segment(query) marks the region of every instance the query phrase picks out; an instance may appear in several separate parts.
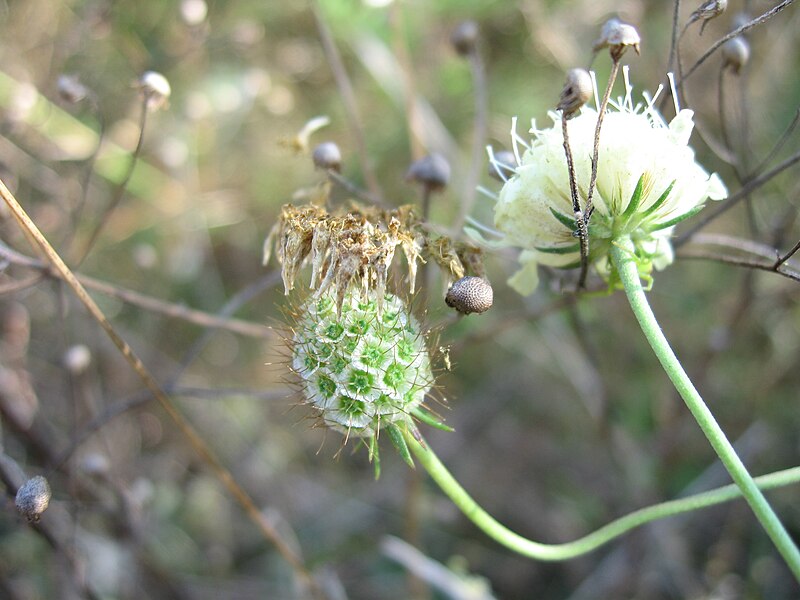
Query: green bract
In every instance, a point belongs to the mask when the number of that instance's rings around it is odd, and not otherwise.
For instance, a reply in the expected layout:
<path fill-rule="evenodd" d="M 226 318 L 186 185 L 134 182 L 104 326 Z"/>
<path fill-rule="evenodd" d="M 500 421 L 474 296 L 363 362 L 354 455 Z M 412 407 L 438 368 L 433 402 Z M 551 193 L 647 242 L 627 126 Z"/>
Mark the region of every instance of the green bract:
<path fill-rule="evenodd" d="M 292 366 L 302 380 L 304 400 L 316 409 L 326 425 L 350 436 L 374 436 L 381 427 L 401 421 L 410 422 L 410 413 L 422 403 L 433 382 L 430 360 L 423 333 L 417 320 L 410 314 L 405 303 L 395 295 L 385 294 L 380 304 L 375 290 L 363 295 L 352 288 L 344 298 L 341 313 L 337 315 L 335 294 L 331 292 L 314 297 L 303 306 L 294 328 Z"/>

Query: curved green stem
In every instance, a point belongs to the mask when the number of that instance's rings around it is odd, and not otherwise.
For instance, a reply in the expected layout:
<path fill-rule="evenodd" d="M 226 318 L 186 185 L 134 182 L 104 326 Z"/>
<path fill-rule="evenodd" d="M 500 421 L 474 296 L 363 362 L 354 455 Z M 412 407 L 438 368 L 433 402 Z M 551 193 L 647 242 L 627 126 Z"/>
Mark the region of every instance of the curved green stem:
<path fill-rule="evenodd" d="M 487 535 L 508 548 L 524 556 L 543 561 L 564 561 L 586 554 L 635 528 L 652 521 L 711 506 L 739 498 L 742 494 L 736 485 L 732 484 L 688 497 L 669 501 L 641 509 L 615 520 L 587 535 L 571 542 L 556 544 L 549 544 L 532 541 L 513 532 L 492 517 L 463 489 L 430 448 L 423 447 L 407 430 L 404 435 L 410 449 L 432 478 L 464 514 Z M 757 485 L 763 489 L 771 489 L 800 482 L 800 467 L 795 467 L 756 478 Z"/>
<path fill-rule="evenodd" d="M 634 255 L 634 247 L 630 238 L 624 237 L 614 241 L 611 252 L 611 256 L 625 290 L 628 300 L 644 334 L 665 371 L 685 402 L 687 406 L 758 519 L 789 566 L 797 580 L 800 581 L 800 552 L 744 465 L 707 406 L 687 375 L 664 335 L 649 305 L 641 284 Z"/>

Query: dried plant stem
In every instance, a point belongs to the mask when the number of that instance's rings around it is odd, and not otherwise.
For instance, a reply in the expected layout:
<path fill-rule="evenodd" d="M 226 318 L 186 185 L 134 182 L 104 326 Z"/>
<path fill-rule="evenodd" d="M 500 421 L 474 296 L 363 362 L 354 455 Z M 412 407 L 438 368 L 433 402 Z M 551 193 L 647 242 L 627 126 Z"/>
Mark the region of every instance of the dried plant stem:
<path fill-rule="evenodd" d="M 82 263 L 91 251 L 110 218 L 113 213 L 122 201 L 125 191 L 135 169 L 143 145 L 144 135 L 147 120 L 148 108 L 148 98 L 143 95 L 140 111 L 140 116 L 138 125 L 139 131 L 137 143 L 134 151 L 129 162 L 128 169 L 120 183 L 116 187 L 111 201 L 102 214 L 99 221 L 90 235 L 83 249 L 75 262 L 76 269 Z"/>
<path fill-rule="evenodd" d="M 52 247 L 2 181 L 0 181 L 0 196 L 5 202 L 21 229 L 27 231 L 39 249 L 47 258 L 55 269 L 102 328 L 162 407 L 186 438 L 197 453 L 210 468 L 218 479 L 241 506 L 266 539 L 270 541 L 302 581 L 313 589 L 315 585 L 310 574 L 299 557 L 262 513 L 248 494 L 239 484 L 231 473 L 220 461 L 209 446 L 161 389 L 159 385 L 133 350 L 116 331 L 83 286 Z"/>
<path fill-rule="evenodd" d="M 737 192 L 728 197 L 723 203 L 692 227 L 676 239 L 674 245 L 676 248 L 685 244 L 698 231 L 703 228 L 730 209 L 754 191 L 770 181 L 773 178 L 785 170 L 800 162 L 800 151 L 781 163 L 766 173 L 749 181 Z"/>
<path fill-rule="evenodd" d="M 788 252 L 777 260 L 774 265 L 774 269 L 777 271 L 779 267 L 791 258 L 794 254 L 800 250 L 800 240 Z"/>
<path fill-rule="evenodd" d="M 785 144 L 800 122 L 800 107 L 798 107 L 792 120 L 775 144 L 772 149 L 753 170 L 753 173 L 758 173 L 778 154 Z"/>
<path fill-rule="evenodd" d="M 413 454 L 441 489 L 471 521 L 490 537 L 504 546 L 524 556 L 540 561 L 565 561 L 587 554 L 640 526 L 656 520 L 708 507 L 742 497 L 741 491 L 733 484 L 680 499 L 665 502 L 640 509 L 607 524 L 587 535 L 571 542 L 552 544 L 538 542 L 522 537 L 504 526 L 487 513 L 464 489 L 440 461 L 428 444 L 423 446 L 407 431 L 404 437 Z M 756 485 L 762 489 L 770 489 L 800 482 L 800 467 L 795 467 L 756 478 Z"/>
<path fill-rule="evenodd" d="M 680 14 L 681 0 L 675 0 L 672 21 L 671 45 L 670 46 L 669 57 L 666 72 L 669 73 L 672 69 L 675 59 L 678 41 L 679 17 Z"/>
<path fill-rule="evenodd" d="M 602 125 L 614 83 L 618 75 L 620 66 L 620 58 L 612 53 L 612 67 L 602 101 L 599 107 L 594 139 L 590 182 L 588 188 L 586 205 L 582 217 L 584 230 L 588 228 L 593 209 L 592 201 L 597 178 L 600 136 Z M 583 235 L 587 248 L 584 256 L 584 249 L 581 250 L 581 270 L 578 282 L 578 289 L 584 288 L 588 269 L 588 236 L 585 231 Z"/>
<path fill-rule="evenodd" d="M 269 328 L 259 324 L 233 318 L 225 318 L 199 310 L 188 308 L 183 305 L 172 303 L 149 296 L 84 275 L 75 275 L 79 282 L 85 287 L 119 299 L 127 303 L 174 318 L 181 319 L 205 327 L 211 327 L 223 329 L 245 336 L 261 338 L 268 338 L 274 335 Z M 0 256 L 12 263 L 25 266 L 29 268 L 50 272 L 49 267 L 40 261 L 16 252 L 0 242 Z M 38 275 L 21 283 L 31 284 L 40 281 L 42 276 Z M 60 277 L 60 272 L 54 274 Z"/>
<path fill-rule="evenodd" d="M 742 267 L 776 273 L 794 281 L 800 282 L 800 271 L 787 267 L 781 262 L 767 262 L 756 259 L 751 259 L 706 251 L 690 249 L 684 249 L 679 252 L 678 256 L 683 259 L 694 259 L 709 260 Z"/>
<path fill-rule="evenodd" d="M 325 55 L 327 59 L 343 102 L 350 130 L 355 142 L 361 165 L 362 172 L 371 195 L 380 201 L 384 200 L 380 185 L 367 152 L 365 138 L 358 112 L 355 94 L 331 32 L 324 18 L 317 0 L 311 0 L 310 4 Z"/>
<path fill-rule="evenodd" d="M 629 236 L 616 240 L 611 252 L 611 257 L 623 285 L 631 307 L 645 336 L 663 368 L 737 486 L 796 578 L 800 582 L 800 552 L 776 514 L 762 493 L 691 381 L 667 341 L 650 307 L 641 284 L 634 256 L 635 248 Z"/>
<path fill-rule="evenodd" d="M 568 119 L 562 110 L 562 115 L 561 119 L 563 143 L 568 170 L 572 207 L 576 225 L 576 232 L 579 238 L 581 266 L 581 277 L 579 278 L 578 289 L 582 289 L 585 285 L 586 274 L 588 271 L 588 262 L 589 240 L 586 221 L 580 207 L 573 156 L 569 140 L 568 131 Z"/>
<path fill-rule="evenodd" d="M 732 31 L 715 42 L 695 63 L 686 73 L 681 75 L 678 82 L 680 86 L 715 52 L 728 41 L 738 36 L 752 28 L 770 19 L 792 4 L 795 0 L 785 0 L 767 11 L 763 14 L 742 26 Z"/>

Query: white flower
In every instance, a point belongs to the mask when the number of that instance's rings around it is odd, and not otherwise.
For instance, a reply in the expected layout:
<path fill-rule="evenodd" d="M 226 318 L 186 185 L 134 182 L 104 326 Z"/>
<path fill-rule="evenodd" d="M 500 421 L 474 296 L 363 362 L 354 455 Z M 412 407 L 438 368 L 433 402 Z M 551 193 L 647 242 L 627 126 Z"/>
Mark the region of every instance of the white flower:
<path fill-rule="evenodd" d="M 669 238 L 676 223 L 697 211 L 708 198 L 719 200 L 727 196 L 725 186 L 716 174 L 710 176 L 695 160 L 688 141 L 693 128 L 692 111 L 683 110 L 667 125 L 650 100 L 645 108 L 632 106 L 629 88 L 626 97 L 616 102 L 605 116 L 600 136 L 597 183 L 593 198 L 594 209 L 589 228 L 589 260 L 601 276 L 609 279 L 612 273 L 608 253 L 613 239 L 628 235 L 633 240 L 640 263 L 640 273 L 645 276 L 655 267 L 660 269 L 672 263 L 673 255 Z M 501 190 L 495 209 L 495 227 L 505 235 L 504 245 L 520 247 L 522 269 L 508 281 L 521 294 L 530 294 L 537 285 L 537 264 L 572 269 L 580 264 L 579 244 L 576 238 L 568 172 L 564 149 L 560 114 L 550 113 L 555 126 L 542 130 L 532 127 L 533 141 L 521 158 L 520 164 Z M 581 208 L 585 207 L 590 176 L 597 111 L 583 108 L 581 114 L 568 122 L 568 134 L 573 156 Z"/>

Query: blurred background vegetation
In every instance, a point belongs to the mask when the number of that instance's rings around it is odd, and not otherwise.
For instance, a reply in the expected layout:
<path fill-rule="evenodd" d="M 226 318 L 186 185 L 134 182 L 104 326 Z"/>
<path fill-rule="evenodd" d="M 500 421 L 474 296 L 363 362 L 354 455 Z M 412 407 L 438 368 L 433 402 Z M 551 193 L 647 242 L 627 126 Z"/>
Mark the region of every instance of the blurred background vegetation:
<path fill-rule="evenodd" d="M 55 246 L 73 265 L 122 181 L 139 135 L 141 97 L 134 84 L 147 69 L 164 73 L 173 87 L 168 109 L 148 113 L 140 159 L 123 196 L 78 272 L 114 286 L 115 294 L 92 292 L 104 311 L 246 488 L 322 581 L 328 598 L 355 598 L 797 598 L 797 586 L 744 503 L 739 502 L 646 527 L 582 559 L 547 565 L 516 556 L 479 533 L 422 474 L 412 472 L 385 446 L 381 480 L 375 481 L 365 452 L 336 454 L 339 435 L 312 428 L 291 390 L 279 325 L 286 302 L 274 265 L 261 266 L 261 246 L 282 204 L 305 195 L 326 177 L 288 143 L 311 117 L 328 114 L 332 122 L 311 141 L 336 140 L 344 155 L 342 174 L 357 185 L 368 186 L 341 93 L 322 45 L 314 10 L 333 36 L 352 84 L 368 161 L 389 205 L 419 202 L 419 192 L 402 177 L 420 152 L 441 152 L 453 166 L 451 186 L 433 201 L 431 221 L 445 229 L 456 219 L 468 176 L 475 112 L 471 66 L 451 48 L 450 33 L 465 18 L 478 22 L 488 82 L 488 144 L 507 149 L 511 116 L 545 123 L 570 67 L 588 65 L 600 25 L 614 15 L 639 27 L 642 55 L 626 54 L 635 90 L 654 90 L 663 79 L 669 54 L 673 3 L 660 0 L 395 1 L 233 2 L 195 0 L 143 2 L 25 0 L 0 3 L 0 176 Z M 289 566 L 260 535 L 141 385 L 102 331 L 59 281 L 7 259 L 0 280 L 0 398 L 2 455 L 30 475 L 47 475 L 55 498 L 37 531 L 15 514 L 10 483 L 0 520 L 0 596 L 11 598 L 300 598 Z M 437 282 L 417 308 L 441 329 L 454 367 L 439 379 L 453 433 L 426 431 L 427 440 L 477 500 L 509 527 L 541 541 L 568 541 L 640 506 L 729 482 L 712 451 L 652 356 L 621 294 L 573 301 L 558 291 L 558 274 L 548 274 L 536 295 L 521 299 L 504 284 L 516 265 L 513 252 L 486 256 L 496 304 L 488 314 L 453 320 Z M 798 464 L 800 331 L 797 283 L 776 275 L 713 262 L 682 260 L 657 277 L 650 298 L 677 352 L 754 474 Z M 749 34 L 752 60 L 740 76 L 726 75 L 726 122 L 740 177 L 752 171 L 794 119 L 800 103 L 800 12 L 794 6 Z M 745 237 L 786 251 L 799 238 L 797 170 L 784 172 L 705 230 Z M 715 54 L 687 84 L 685 101 L 698 113 L 693 145 L 702 163 L 738 191 L 737 170 L 722 159 L 717 83 L 722 59 Z M 422 582 L 418 556 L 405 568 L 381 550 L 387 534 L 405 539 L 464 584 L 460 597 Z M 682 61 L 688 65 L 731 28 L 739 11 L 760 15 L 778 2 L 730 0 L 727 13 L 709 23 L 702 37 L 692 27 L 681 42 Z M 770 493 L 791 532 L 800 534 L 800 505 L 796 488 Z M 3 246 L 37 257 L 3 207 L 0 228 Z M 58 79 L 75 75 L 91 94 L 75 105 L 58 96 Z M 492 201 L 480 196 L 471 215 L 491 225 Z M 239 297 L 243 300 L 213 328 L 204 319 Z M 125 289 L 169 304 L 156 306 L 120 299 Z M 767 168 L 799 151 L 794 133 Z M 602 83 L 611 65 L 602 53 L 593 64 Z M 417 97 L 416 124 L 409 122 L 408 89 Z M 479 183 L 496 190 L 482 163 Z M 682 23 L 696 6 L 684 1 Z"/>

